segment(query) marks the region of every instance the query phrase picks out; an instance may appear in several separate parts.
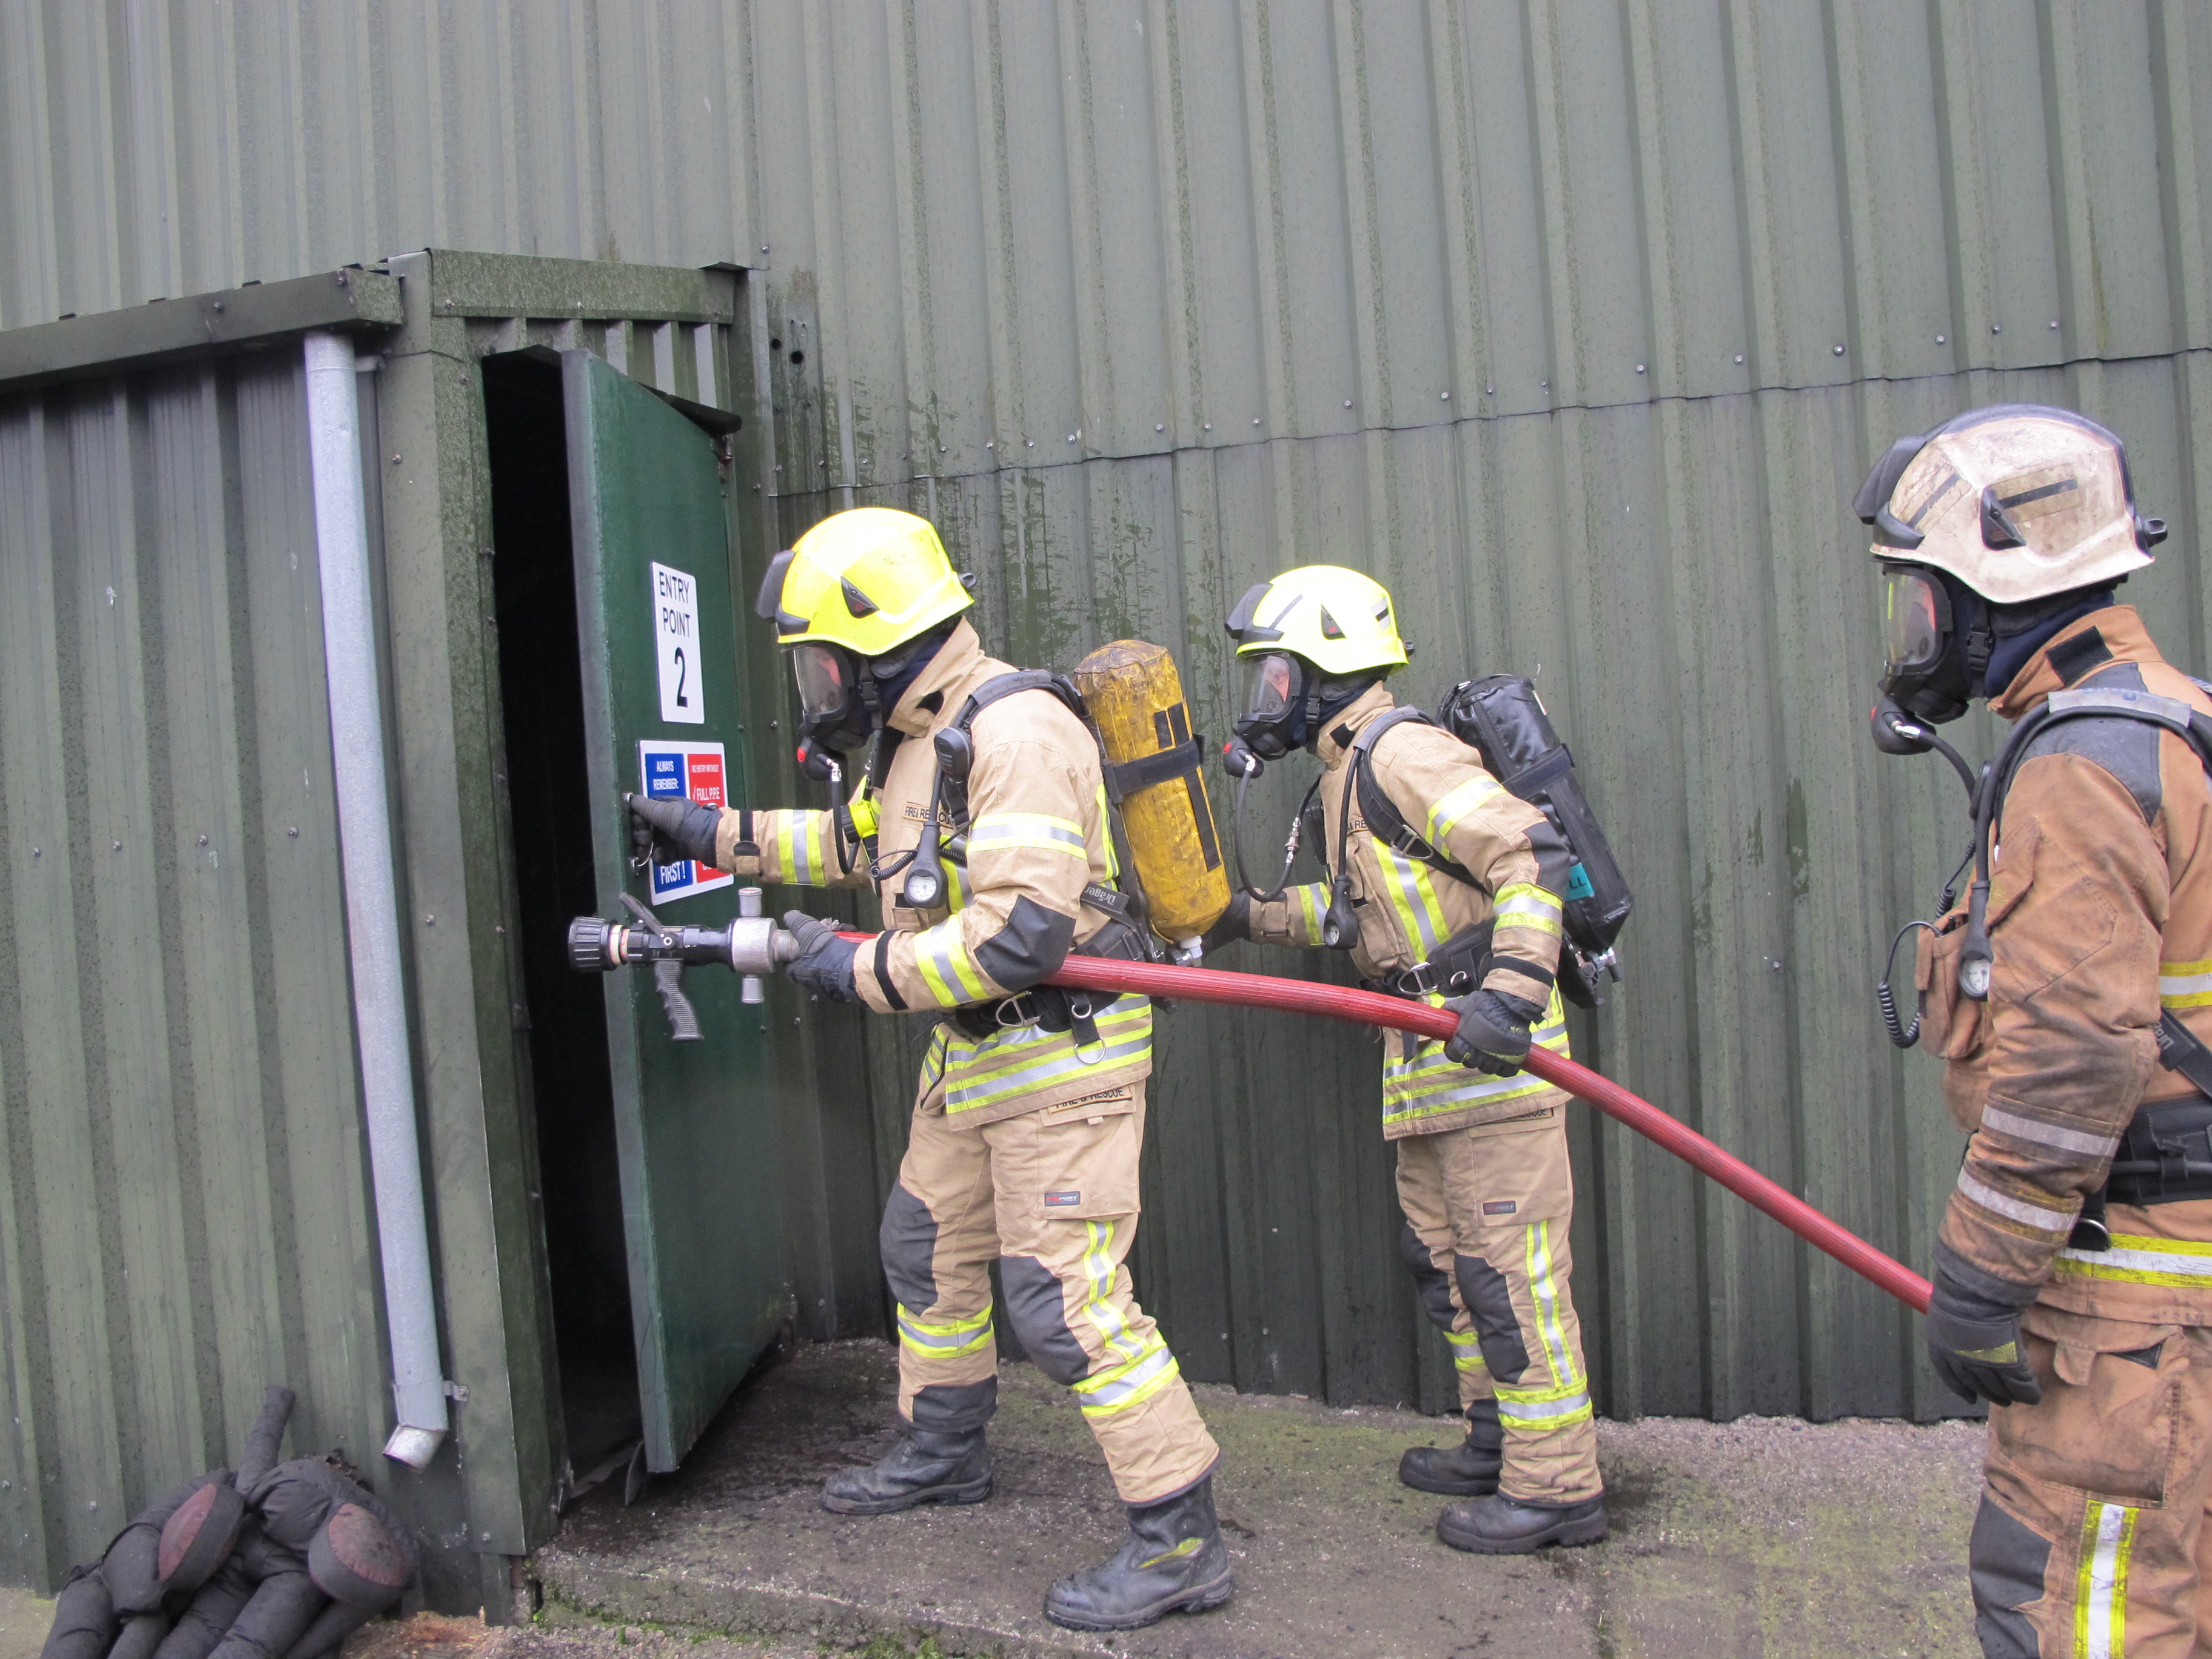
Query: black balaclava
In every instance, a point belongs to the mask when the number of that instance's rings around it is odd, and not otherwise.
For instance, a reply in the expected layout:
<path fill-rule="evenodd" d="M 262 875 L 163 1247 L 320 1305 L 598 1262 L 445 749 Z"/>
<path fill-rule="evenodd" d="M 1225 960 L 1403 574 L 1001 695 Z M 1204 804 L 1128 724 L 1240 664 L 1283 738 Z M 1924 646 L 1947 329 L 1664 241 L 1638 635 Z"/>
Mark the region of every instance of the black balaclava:
<path fill-rule="evenodd" d="M 906 658 L 903 665 L 888 678 L 877 679 L 880 723 L 888 724 L 890 714 L 905 694 L 933 660 L 958 624 L 957 620 L 923 637 Z M 872 675 L 875 664 L 884 659 L 870 659 L 869 671 Z"/>
<path fill-rule="evenodd" d="M 1329 729 L 1339 715 L 1383 679 L 1382 673 L 1369 674 L 1322 681 L 1313 730 L 1302 734 L 1302 741 L 1309 751 L 1316 748 L 1321 735 Z"/>
<path fill-rule="evenodd" d="M 2045 613 L 2033 606 L 1995 608 L 1996 641 L 1983 680 L 1981 695 L 1992 699 L 2001 696 L 2020 672 L 2059 632 L 2084 617 L 2117 603 L 2114 587 L 2108 586 L 2057 597 L 2064 602 Z M 2021 631 L 2009 631 L 2015 625 Z"/>

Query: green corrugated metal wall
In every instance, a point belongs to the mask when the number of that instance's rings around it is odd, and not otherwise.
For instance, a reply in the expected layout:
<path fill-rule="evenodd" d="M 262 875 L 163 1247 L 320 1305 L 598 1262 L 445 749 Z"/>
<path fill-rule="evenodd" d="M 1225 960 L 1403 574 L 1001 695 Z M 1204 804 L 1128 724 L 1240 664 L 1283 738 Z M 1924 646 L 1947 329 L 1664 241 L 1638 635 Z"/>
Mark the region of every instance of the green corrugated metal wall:
<path fill-rule="evenodd" d="M 1927 902 L 1957 838 L 1949 783 L 1928 767 L 1874 759 L 1861 732 L 1873 591 L 1843 496 L 1888 438 L 1977 401 L 2029 395 L 2084 407 L 2132 440 L 2145 506 L 2180 526 L 2136 595 L 2177 658 L 2203 666 L 2208 623 L 2196 572 L 2212 319 L 2212 14 L 2186 0 L 1357 0 L 649 3 L 93 8 L 54 0 L 0 13 L 0 320 L 16 324 L 434 244 L 764 270 L 779 512 L 787 532 L 846 502 L 890 498 L 935 514 L 983 577 L 986 634 L 1020 659 L 1062 664 L 1092 640 L 1135 630 L 1176 647 L 1210 732 L 1227 715 L 1218 618 L 1244 583 L 1294 560 L 1339 558 L 1394 582 L 1424 649 L 1408 683 L 1425 696 L 1463 668 L 1538 672 L 1639 888 L 1627 986 L 1579 1036 L 1583 1051 L 1888 1247 L 1920 1260 L 1956 1151 L 1935 1106 L 1929 1063 L 1883 1048 L 1865 990 L 1890 927 Z M 1347 1399 L 1443 1395 L 1397 1263 L 1371 1053 L 1355 1037 L 1185 1009 L 1169 1023 L 1139 1279 L 1194 1375 Z M 1582 1126 L 1581 1287 L 1605 1399 L 1613 1411 L 1940 1411 L 1895 1313 L 1657 1154 Z M 794 1152 L 794 1271 L 815 1331 L 878 1328 L 872 1210 L 897 1150 L 905 1058 L 878 1030 L 861 1061 L 825 1047 L 818 1136 Z"/>

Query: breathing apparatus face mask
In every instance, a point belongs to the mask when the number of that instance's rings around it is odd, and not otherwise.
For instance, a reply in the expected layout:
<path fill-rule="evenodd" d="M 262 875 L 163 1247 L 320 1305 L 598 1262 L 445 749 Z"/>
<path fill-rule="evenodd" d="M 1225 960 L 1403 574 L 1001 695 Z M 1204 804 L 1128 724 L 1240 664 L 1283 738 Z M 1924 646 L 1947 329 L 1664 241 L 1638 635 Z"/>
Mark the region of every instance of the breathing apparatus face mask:
<path fill-rule="evenodd" d="M 810 745 L 837 753 L 846 753 L 866 741 L 875 724 L 861 693 L 860 680 L 866 669 L 856 654 L 842 647 L 818 642 L 805 642 L 791 647 L 791 659 L 801 707 L 801 738 Z"/>
<path fill-rule="evenodd" d="M 1881 692 L 1915 717 L 1931 724 L 1947 723 L 1964 715 L 1976 690 L 1990 646 L 1971 596 L 1961 593 L 1959 605 L 1938 574 L 1925 567 L 1898 564 L 1886 567 L 1883 622 L 1886 659 Z"/>
<path fill-rule="evenodd" d="M 1266 760 L 1279 759 L 1306 739 L 1309 671 L 1299 658 L 1288 653 L 1269 653 L 1254 660 L 1244 712 L 1234 724 L 1235 733 L 1252 751 Z"/>

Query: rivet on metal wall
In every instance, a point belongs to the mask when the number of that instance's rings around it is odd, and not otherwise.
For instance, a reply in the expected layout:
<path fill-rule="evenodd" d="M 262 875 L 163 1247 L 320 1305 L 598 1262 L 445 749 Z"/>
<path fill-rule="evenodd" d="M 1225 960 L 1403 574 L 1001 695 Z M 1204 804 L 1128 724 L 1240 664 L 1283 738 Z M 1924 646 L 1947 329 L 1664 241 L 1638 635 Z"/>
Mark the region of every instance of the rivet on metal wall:
<path fill-rule="evenodd" d="M 1745 362 L 1745 357 L 1743 354 L 1736 354 L 1735 357 L 1735 361 L 1736 364 L 1741 365 Z"/>
<path fill-rule="evenodd" d="M 1344 400 L 1343 406 L 1346 409 L 1350 409 L 1353 407 L 1353 399 L 1347 398 Z"/>
<path fill-rule="evenodd" d="M 1639 374 L 1643 374 L 1646 373 L 1646 365 L 1640 363 L 1636 366 L 1635 372 Z"/>
<path fill-rule="evenodd" d="M 1071 432 L 1066 437 L 1066 441 L 1069 443 L 1073 443 L 1076 441 L 1076 434 Z"/>
<path fill-rule="evenodd" d="M 1164 432 L 1164 423 L 1156 423 L 1155 429 L 1156 433 Z"/>
<path fill-rule="evenodd" d="M 112 842 L 112 851 L 119 852 L 122 848 L 122 842 L 118 840 Z"/>
<path fill-rule="evenodd" d="M 2060 322 L 2057 319 L 2051 319 L 2048 325 L 2051 330 L 2057 330 L 2060 326 Z"/>
<path fill-rule="evenodd" d="M 1203 429 L 1208 431 L 1212 429 L 1212 425 L 1209 422 L 1208 423 L 1204 423 Z"/>
<path fill-rule="evenodd" d="M 1939 344 L 1947 343 L 1947 336 L 1939 332 L 1935 337 L 1935 342 Z"/>
<path fill-rule="evenodd" d="M 426 914 L 426 925 L 434 926 L 437 923 L 434 914 Z"/>
<path fill-rule="evenodd" d="M 1261 424 L 1261 417 L 1253 417 L 1252 425 L 1256 427 Z"/>
<path fill-rule="evenodd" d="M 209 837 L 204 834 L 197 837 L 197 844 L 202 847 L 209 845 Z"/>
<path fill-rule="evenodd" d="M 1845 355 L 1845 346 L 1838 343 L 1832 348 L 1833 355 L 1839 356 Z"/>
<path fill-rule="evenodd" d="M 1993 336 L 2002 332 L 2002 324 L 1993 323 L 1990 326 L 1990 331 Z"/>

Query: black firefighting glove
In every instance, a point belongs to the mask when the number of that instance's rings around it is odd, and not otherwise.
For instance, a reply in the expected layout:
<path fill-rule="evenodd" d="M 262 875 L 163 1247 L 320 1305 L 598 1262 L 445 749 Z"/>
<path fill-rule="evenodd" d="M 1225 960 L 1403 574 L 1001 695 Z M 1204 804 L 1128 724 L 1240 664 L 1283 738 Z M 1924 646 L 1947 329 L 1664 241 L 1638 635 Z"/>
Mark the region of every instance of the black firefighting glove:
<path fill-rule="evenodd" d="M 801 954 L 785 966 L 787 973 L 799 985 L 834 1002 L 858 1004 L 862 1000 L 856 988 L 854 964 L 858 948 L 856 942 L 841 938 L 835 924 L 794 909 L 783 916 L 783 926 L 796 937 Z"/>
<path fill-rule="evenodd" d="M 1544 1011 L 1540 1006 L 1509 994 L 1478 989 L 1463 997 L 1448 1000 L 1441 1006 L 1458 1016 L 1458 1030 L 1446 1043 L 1445 1054 L 1448 1060 L 1498 1076 L 1510 1076 L 1520 1071 L 1530 1047 L 1530 1027 Z"/>
<path fill-rule="evenodd" d="M 1926 1351 L 1938 1379 L 1952 1392 L 1968 1402 L 1982 1398 L 1995 1405 L 2037 1404 L 2041 1397 L 2040 1386 L 2028 1366 L 2020 1316 L 2034 1293 L 2001 1282 L 1960 1261 L 1939 1242 L 1931 1299 L 1926 1320 Z"/>
<path fill-rule="evenodd" d="M 624 798 L 632 818 L 632 840 L 638 856 L 657 866 L 690 859 L 711 866 L 716 855 L 715 842 L 721 816 L 719 809 L 697 803 L 686 797 L 651 797 L 627 793 Z"/>
<path fill-rule="evenodd" d="M 1249 940 L 1251 902 L 1248 893 L 1238 891 L 1232 896 L 1228 908 L 1200 939 L 1201 954 L 1207 955 L 1231 943 Z"/>

